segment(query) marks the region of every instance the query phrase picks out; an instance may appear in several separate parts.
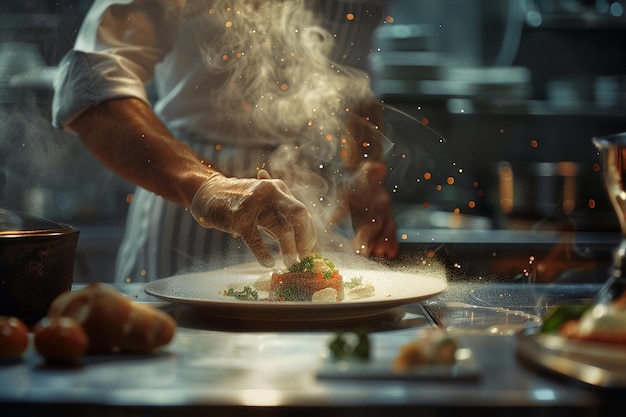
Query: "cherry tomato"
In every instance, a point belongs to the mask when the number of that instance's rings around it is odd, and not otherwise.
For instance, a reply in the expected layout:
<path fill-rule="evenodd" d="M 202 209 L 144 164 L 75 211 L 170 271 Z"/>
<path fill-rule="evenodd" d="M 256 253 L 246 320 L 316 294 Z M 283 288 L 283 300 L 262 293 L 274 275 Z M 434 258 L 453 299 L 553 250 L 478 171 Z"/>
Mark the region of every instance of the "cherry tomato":
<path fill-rule="evenodd" d="M 0 316 L 0 358 L 16 358 L 21 356 L 26 351 L 28 344 L 28 337 L 29 329 L 21 320 L 15 317 L 7 316 Z"/>
<path fill-rule="evenodd" d="M 78 363 L 85 353 L 88 347 L 89 340 L 81 324 L 75 319 L 68 317 L 57 317 L 51 318 L 45 317 L 37 323 L 34 329 L 34 344 L 36 351 L 49 362 L 72 363 Z"/>

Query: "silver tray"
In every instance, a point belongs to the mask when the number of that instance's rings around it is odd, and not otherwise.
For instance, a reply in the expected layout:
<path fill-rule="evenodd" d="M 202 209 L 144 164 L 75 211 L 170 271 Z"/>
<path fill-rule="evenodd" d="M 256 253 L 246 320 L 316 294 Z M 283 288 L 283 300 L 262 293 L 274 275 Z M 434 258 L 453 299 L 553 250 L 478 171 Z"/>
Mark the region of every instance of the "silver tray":
<path fill-rule="evenodd" d="M 519 334 L 518 353 L 521 358 L 539 367 L 582 382 L 591 385 L 604 388 L 626 388 L 626 348 L 622 345 L 580 341 L 573 340 L 554 335 L 540 333 L 538 328 L 524 329 Z"/>

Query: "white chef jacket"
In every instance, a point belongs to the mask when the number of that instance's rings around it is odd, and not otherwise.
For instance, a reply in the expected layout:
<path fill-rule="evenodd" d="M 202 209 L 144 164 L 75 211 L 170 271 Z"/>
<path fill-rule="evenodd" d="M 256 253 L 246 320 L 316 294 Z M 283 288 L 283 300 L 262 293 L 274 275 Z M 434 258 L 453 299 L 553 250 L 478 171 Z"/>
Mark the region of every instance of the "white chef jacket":
<path fill-rule="evenodd" d="M 52 117 L 53 126 L 61 128 L 89 107 L 110 99 L 125 97 L 136 97 L 151 105 L 159 118 L 180 138 L 217 165 L 227 175 L 253 177 L 272 143 L 264 143 L 262 138 L 246 136 L 238 137 L 238 144 L 229 144 L 223 129 L 224 119 L 218 116 L 220 103 L 212 99 L 211 92 L 224 81 L 209 75 L 200 55 L 192 13 L 187 13 L 191 7 L 202 8 L 228 3 L 222 0 L 96 0 L 89 11 L 80 30 L 74 47 L 60 62 L 53 100 Z M 115 281 L 147 281 L 199 268 L 217 268 L 229 263 L 251 260 L 251 255 L 241 240 L 224 233 L 200 227 L 185 209 L 142 189 L 137 189 L 128 214 L 126 230 L 118 255 Z M 320 0 L 317 7 L 324 14 L 326 27 L 336 37 L 338 46 L 334 51 L 334 60 L 342 64 L 364 68 L 374 29 L 383 23 L 389 1 L 384 0 L 352 1 Z M 150 95 L 145 87 L 150 84 L 154 87 L 154 95 Z M 356 17 L 353 21 L 345 18 L 350 13 Z"/>

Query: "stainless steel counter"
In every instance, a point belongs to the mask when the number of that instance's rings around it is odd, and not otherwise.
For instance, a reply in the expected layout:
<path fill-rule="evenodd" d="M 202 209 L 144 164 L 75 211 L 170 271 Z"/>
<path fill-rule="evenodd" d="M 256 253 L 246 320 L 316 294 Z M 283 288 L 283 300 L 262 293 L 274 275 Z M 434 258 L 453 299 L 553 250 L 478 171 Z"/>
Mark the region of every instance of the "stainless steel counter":
<path fill-rule="evenodd" d="M 87 356 L 80 367 L 68 369 L 44 365 L 32 348 L 21 361 L 0 364 L 0 405 L 3 417 L 57 411 L 72 415 L 292 415 L 384 415 L 450 415 L 454 414 L 507 415 L 531 414 L 536 415 L 608 415 L 610 406 L 619 400 L 620 391 L 595 388 L 566 378 L 547 374 L 521 361 L 517 355 L 517 330 L 538 324 L 537 317 L 554 303 L 587 298 L 595 292 L 596 286 L 495 284 L 468 283 L 452 283 L 445 292 L 420 304 L 409 305 L 365 322 L 309 326 L 231 322 L 210 317 L 182 306 L 166 305 L 162 307 L 176 318 L 179 328 L 173 343 L 155 355 Z M 324 351 L 334 331 L 341 329 L 368 328 L 374 350 L 393 350 L 412 339 L 421 331 L 436 325 L 448 328 L 474 356 L 478 372 L 471 378 L 357 379 L 317 378 Z M 152 302 L 137 285 L 121 288 L 139 302 Z"/>

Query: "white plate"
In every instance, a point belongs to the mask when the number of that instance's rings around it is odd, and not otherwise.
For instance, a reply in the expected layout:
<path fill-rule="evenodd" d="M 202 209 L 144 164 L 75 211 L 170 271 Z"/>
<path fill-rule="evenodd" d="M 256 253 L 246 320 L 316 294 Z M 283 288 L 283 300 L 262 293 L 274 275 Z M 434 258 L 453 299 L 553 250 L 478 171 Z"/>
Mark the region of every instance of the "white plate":
<path fill-rule="evenodd" d="M 242 301 L 224 295 L 224 291 L 230 288 L 241 289 L 245 286 L 252 286 L 254 282 L 267 272 L 255 262 L 218 270 L 180 275 L 154 281 L 143 287 L 146 293 L 164 300 L 188 306 L 214 316 L 238 319 L 262 321 L 320 321 L 353 319 L 381 315 L 396 307 L 415 302 L 437 295 L 446 289 L 447 283 L 443 277 L 385 270 L 345 269 L 337 266 L 345 281 L 355 277 L 362 277 L 364 283 L 369 283 L 375 287 L 375 294 L 371 297 L 359 300 L 345 300 L 333 303 L 249 301 Z M 264 294 L 259 291 L 259 297 L 264 299 Z"/>

